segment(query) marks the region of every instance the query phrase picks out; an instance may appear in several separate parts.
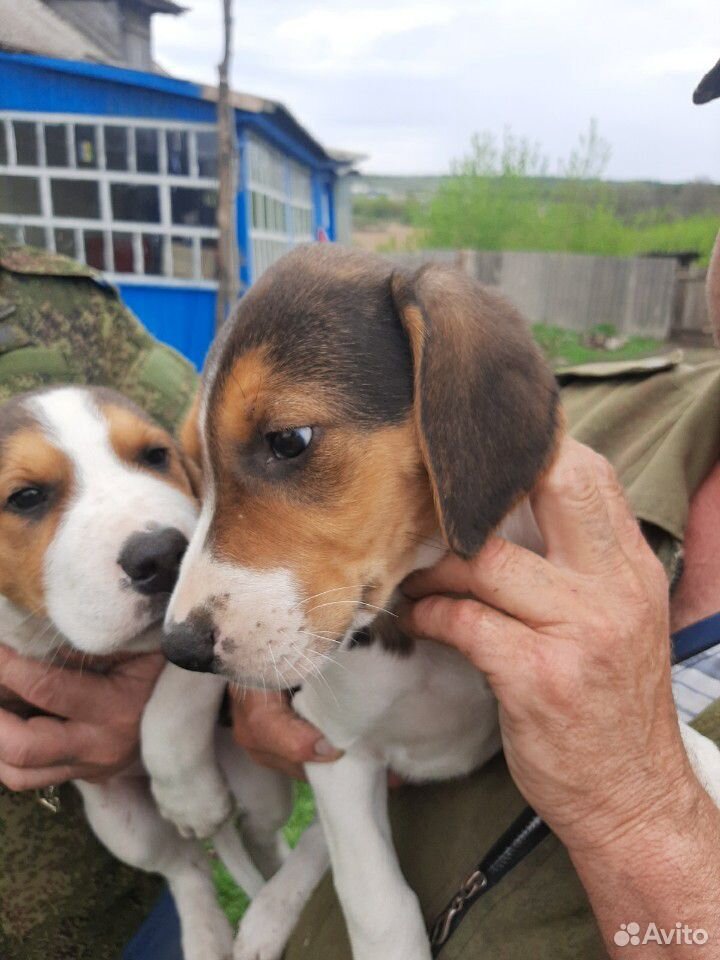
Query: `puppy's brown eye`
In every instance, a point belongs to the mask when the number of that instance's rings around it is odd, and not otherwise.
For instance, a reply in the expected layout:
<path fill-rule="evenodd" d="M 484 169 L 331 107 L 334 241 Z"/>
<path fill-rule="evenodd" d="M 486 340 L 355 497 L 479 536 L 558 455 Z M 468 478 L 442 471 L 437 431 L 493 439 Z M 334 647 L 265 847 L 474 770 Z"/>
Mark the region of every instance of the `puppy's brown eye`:
<path fill-rule="evenodd" d="M 313 435 L 312 427 L 299 427 L 271 433 L 265 435 L 274 457 L 281 460 L 297 458 L 307 449 L 311 442 Z"/>
<path fill-rule="evenodd" d="M 6 508 L 13 512 L 20 514 L 29 514 L 36 510 L 46 503 L 48 498 L 48 491 L 42 487 L 36 486 L 29 486 L 18 490 L 9 496 L 6 502 Z"/>
<path fill-rule="evenodd" d="M 163 470 L 167 468 L 170 457 L 170 452 L 167 447 L 157 446 L 153 446 L 142 449 L 138 459 L 141 464 L 157 470 Z"/>

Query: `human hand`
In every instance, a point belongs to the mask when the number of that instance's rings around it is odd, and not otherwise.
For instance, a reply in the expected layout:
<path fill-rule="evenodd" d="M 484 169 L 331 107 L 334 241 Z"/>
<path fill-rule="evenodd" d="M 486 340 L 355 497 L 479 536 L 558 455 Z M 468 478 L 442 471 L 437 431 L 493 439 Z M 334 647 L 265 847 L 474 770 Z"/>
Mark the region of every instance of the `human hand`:
<path fill-rule="evenodd" d="M 320 763 L 333 761 L 342 756 L 342 751 L 337 750 L 326 740 L 318 729 L 304 720 L 294 711 L 286 694 L 273 691 L 243 690 L 233 687 L 231 700 L 234 738 L 244 748 L 252 760 L 260 765 L 281 771 L 295 779 L 305 779 L 303 765 L 308 762 Z"/>
<path fill-rule="evenodd" d="M 41 788 L 74 779 L 101 781 L 125 769 L 139 757 L 139 731 L 142 714 L 164 662 L 161 654 L 143 654 L 115 663 L 105 675 L 68 667 L 58 667 L 24 657 L 0 645 L 0 684 L 27 703 L 52 716 L 34 716 L 26 720 L 5 709 L 0 709 L 0 782 L 13 791 Z"/>
<path fill-rule="evenodd" d="M 662 567 L 645 543 L 611 467 L 601 457 L 571 439 L 564 440 L 558 458 L 540 484 L 532 503 L 547 549 L 545 558 L 493 536 L 476 558 L 466 560 L 449 555 L 431 569 L 411 575 L 402 588 L 414 602 L 403 614 L 405 628 L 412 634 L 434 638 L 454 646 L 486 674 L 499 700 L 502 735 L 509 768 L 520 790 L 572 851 L 614 842 L 614 838 L 632 835 L 640 845 L 645 827 L 662 816 L 685 816 L 693 807 L 698 788 L 683 748 L 670 687 L 668 584 Z M 470 595 L 471 599 L 451 598 L 447 594 Z"/>

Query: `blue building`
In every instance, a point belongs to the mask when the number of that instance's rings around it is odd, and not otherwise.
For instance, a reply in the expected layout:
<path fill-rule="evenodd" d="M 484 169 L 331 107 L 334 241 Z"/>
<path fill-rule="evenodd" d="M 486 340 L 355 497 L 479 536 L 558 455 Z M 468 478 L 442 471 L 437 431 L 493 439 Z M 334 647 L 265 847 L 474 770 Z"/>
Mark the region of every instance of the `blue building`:
<path fill-rule="evenodd" d="M 215 221 L 217 196 L 216 89 L 169 77 L 153 68 L 149 44 L 151 15 L 181 11 L 169 0 L 126 0 L 132 11 L 144 15 L 130 37 L 116 36 L 115 57 L 107 41 L 110 6 L 121 13 L 125 0 L 86 0 L 84 31 L 67 14 L 83 4 L 77 0 L 25 0 L 0 0 L 0 231 L 16 240 L 66 254 L 101 270 L 118 286 L 125 301 L 156 336 L 173 345 L 200 366 L 213 334 L 218 236 Z M 240 156 L 237 215 L 242 285 L 247 286 L 291 246 L 319 238 L 338 239 L 348 218 L 345 179 L 354 158 L 325 150 L 281 104 L 245 94 L 233 95 Z M 95 6 L 105 19 L 94 23 L 86 14 Z M 43 29 L 37 17 L 52 18 Z M 82 54 L 76 59 L 66 59 L 66 52 Z M 128 62 L 146 67 L 140 70 L 127 67 Z"/>

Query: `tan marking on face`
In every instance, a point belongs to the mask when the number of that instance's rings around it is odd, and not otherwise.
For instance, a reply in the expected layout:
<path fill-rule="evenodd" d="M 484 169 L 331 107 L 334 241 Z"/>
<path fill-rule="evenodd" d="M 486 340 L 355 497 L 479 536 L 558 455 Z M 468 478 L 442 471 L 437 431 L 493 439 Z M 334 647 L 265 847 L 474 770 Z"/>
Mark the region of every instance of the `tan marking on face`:
<path fill-rule="evenodd" d="M 189 496 L 193 496 L 190 480 L 182 462 L 177 446 L 169 434 L 157 425 L 140 417 L 130 409 L 105 403 L 100 407 L 108 426 L 108 432 L 111 445 L 117 456 L 126 463 L 142 469 L 167 482 Z M 140 461 L 143 450 L 154 447 L 163 447 L 169 451 L 168 467 L 164 470 L 154 470 Z"/>
<path fill-rule="evenodd" d="M 432 535 L 436 524 L 429 485 L 418 447 L 415 426 L 410 417 L 400 425 L 363 429 L 337 417 L 337 403 L 331 392 L 321 384 L 309 385 L 295 382 L 284 372 L 274 369 L 260 350 L 239 359 L 218 397 L 213 422 L 216 509 L 212 525 L 211 548 L 216 559 L 256 571 L 288 568 L 301 587 L 307 620 L 313 631 L 327 631 L 337 636 L 345 632 L 354 617 L 359 599 L 382 607 L 419 547 L 419 537 Z M 243 467 L 243 444 L 261 444 L 264 431 L 309 425 L 316 431 L 306 462 L 279 479 Z"/>
<path fill-rule="evenodd" d="M 0 458 L 0 592 L 21 608 L 42 615 L 45 611 L 43 573 L 45 553 L 55 534 L 73 483 L 73 468 L 67 457 L 50 443 L 39 428 L 25 427 L 6 440 Z M 7 509 L 4 505 L 13 493 L 27 486 L 40 486 L 51 490 L 52 500 L 47 512 L 36 518 L 24 517 Z"/>

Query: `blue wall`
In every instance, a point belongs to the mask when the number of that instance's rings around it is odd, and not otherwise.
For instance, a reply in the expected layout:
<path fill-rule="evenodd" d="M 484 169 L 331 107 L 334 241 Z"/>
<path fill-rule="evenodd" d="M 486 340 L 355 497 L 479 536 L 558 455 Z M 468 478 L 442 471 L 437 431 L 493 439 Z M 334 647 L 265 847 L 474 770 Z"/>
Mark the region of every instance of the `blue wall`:
<path fill-rule="evenodd" d="M 201 369 L 208 348 L 214 336 L 215 293 L 208 290 L 132 284 L 121 284 L 119 288 L 123 300 L 155 337 L 171 345 L 191 360 L 197 368 Z"/>

